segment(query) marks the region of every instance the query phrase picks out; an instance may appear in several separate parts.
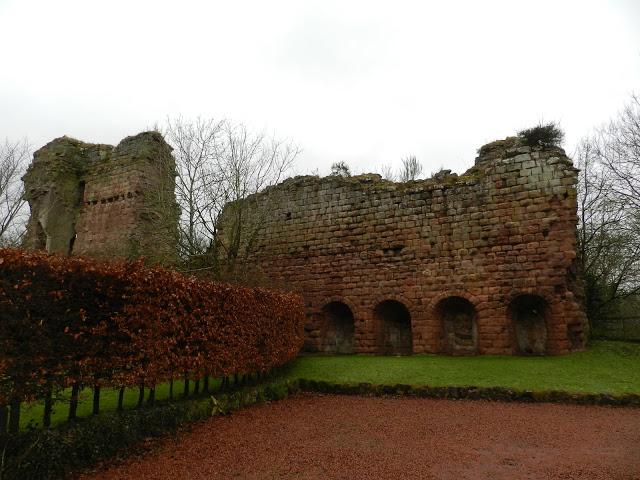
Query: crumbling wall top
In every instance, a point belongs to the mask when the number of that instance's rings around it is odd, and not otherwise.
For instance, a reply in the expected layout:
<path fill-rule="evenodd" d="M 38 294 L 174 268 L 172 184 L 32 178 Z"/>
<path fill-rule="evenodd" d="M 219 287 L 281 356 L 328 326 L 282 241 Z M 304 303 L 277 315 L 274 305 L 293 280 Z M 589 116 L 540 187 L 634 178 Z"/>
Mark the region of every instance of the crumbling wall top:
<path fill-rule="evenodd" d="M 562 158 L 566 158 L 566 154 L 563 148 L 555 146 L 529 146 L 525 144 L 522 138 L 518 137 L 508 137 L 501 140 L 497 140 L 484 145 L 478 151 L 478 157 L 476 157 L 475 164 L 478 165 L 482 163 L 493 161 L 499 159 L 507 159 L 515 157 L 519 155 L 535 152 L 545 152 L 550 156 L 557 156 Z"/>
<path fill-rule="evenodd" d="M 520 155 L 532 155 L 537 158 L 542 155 L 558 163 L 563 163 L 566 168 L 574 169 L 572 161 L 567 157 L 564 150 L 559 147 L 531 147 L 525 145 L 520 137 L 509 137 L 489 143 L 480 148 L 474 165 L 462 174 L 453 173 L 449 170 L 443 169 L 435 173 L 429 178 L 412 180 L 405 182 L 397 182 L 383 178 L 378 174 L 372 173 L 350 176 L 331 175 L 323 177 L 315 175 L 298 176 L 287 179 L 279 184 L 267 188 L 258 195 L 267 194 L 275 190 L 282 191 L 294 191 L 304 187 L 319 188 L 325 187 L 330 188 L 346 187 L 350 190 L 389 191 L 407 191 L 405 192 L 432 190 L 477 184 L 489 169 L 500 161 L 509 161 Z"/>

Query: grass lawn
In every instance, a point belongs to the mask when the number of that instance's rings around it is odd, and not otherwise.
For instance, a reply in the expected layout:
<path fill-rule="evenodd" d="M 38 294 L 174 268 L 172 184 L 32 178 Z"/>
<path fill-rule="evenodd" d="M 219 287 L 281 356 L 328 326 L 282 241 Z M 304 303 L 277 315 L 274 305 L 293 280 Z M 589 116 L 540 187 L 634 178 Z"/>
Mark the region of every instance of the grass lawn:
<path fill-rule="evenodd" d="M 342 356 L 304 356 L 295 360 L 287 373 L 287 377 L 343 383 L 401 384 L 439 386 L 495 386 L 534 391 L 557 390 L 574 393 L 640 394 L 640 344 L 608 341 L 594 342 L 587 351 L 563 356 L 545 357 L 490 356 L 456 357 L 429 355 L 418 355 L 403 357 L 387 357 L 356 355 Z"/>
<path fill-rule="evenodd" d="M 21 429 L 34 428 L 41 428 L 44 407 L 40 401 L 22 406 L 20 423 Z M 70 390 L 66 390 L 58 396 L 53 406 L 52 425 L 59 424 L 67 420 L 69 405 Z M 116 411 L 119 389 L 102 389 L 100 397 L 100 412 Z M 83 389 L 80 394 L 77 413 L 77 417 L 89 417 L 92 413 L 92 405 L 93 393 L 91 389 Z M 139 389 L 129 388 L 125 390 L 124 403 L 124 408 L 129 409 L 137 407 Z M 169 396 L 169 383 L 156 386 L 155 396 L 156 400 L 166 400 Z M 182 398 L 184 383 L 177 379 L 174 383 L 174 398 Z M 220 382 L 215 379 L 211 379 L 211 388 L 215 388 Z M 193 390 L 193 381 L 190 385 L 190 394 Z M 145 390 L 145 402 L 149 391 Z"/>
<path fill-rule="evenodd" d="M 427 355 L 400 357 L 353 355 L 331 356 L 304 356 L 297 359 L 287 368 L 283 378 L 317 380 L 341 383 L 401 384 L 439 386 L 495 386 L 534 391 L 556 390 L 574 393 L 640 394 L 640 343 L 598 341 L 593 343 L 587 351 L 563 356 L 543 357 L 490 356 L 458 357 Z M 41 403 L 27 404 L 21 409 L 21 428 L 40 427 L 42 420 L 43 407 Z M 63 393 L 54 405 L 52 424 L 59 424 L 67 419 L 69 391 Z M 86 389 L 81 392 L 77 416 L 84 417 L 92 414 L 92 390 Z M 101 393 L 101 411 L 112 411 L 116 409 L 118 390 L 104 389 Z M 138 389 L 126 389 L 125 408 L 133 408 L 137 405 Z M 156 400 L 168 399 L 169 388 L 168 383 L 156 387 Z M 174 395 L 179 398 L 183 389 L 183 381 L 174 381 Z M 212 379 L 212 388 L 219 383 Z"/>

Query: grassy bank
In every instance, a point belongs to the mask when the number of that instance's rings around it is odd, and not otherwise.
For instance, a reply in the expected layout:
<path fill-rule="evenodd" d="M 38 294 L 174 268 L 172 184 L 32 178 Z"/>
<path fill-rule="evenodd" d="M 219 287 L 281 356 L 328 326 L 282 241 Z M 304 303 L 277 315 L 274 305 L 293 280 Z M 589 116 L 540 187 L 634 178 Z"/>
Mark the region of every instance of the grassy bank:
<path fill-rule="evenodd" d="M 409 385 L 501 387 L 537 391 L 555 390 L 573 393 L 605 393 L 615 395 L 629 393 L 640 394 L 640 344 L 608 341 L 593 342 L 587 351 L 564 356 L 544 357 L 488 356 L 464 357 L 453 357 L 429 355 L 418 355 L 407 357 L 384 357 L 357 355 L 341 356 L 310 356 L 300 357 L 292 363 L 286 375 L 291 379 L 302 379 L 340 383 L 405 384 Z"/>
<path fill-rule="evenodd" d="M 439 387 L 453 386 L 501 387 L 519 390 L 546 391 L 552 390 L 574 393 L 622 395 L 627 393 L 640 394 L 640 343 L 630 343 L 610 341 L 596 341 L 585 351 L 564 356 L 548 357 L 486 356 L 462 357 L 423 355 L 400 357 L 354 355 L 332 356 L 304 356 L 297 359 L 288 367 L 283 375 L 284 379 L 293 380 L 301 379 L 346 384 L 366 382 L 377 385 L 393 385 L 398 384 Z M 39 427 L 42 420 L 43 404 L 36 403 L 23 406 L 21 418 L 22 428 Z M 54 408 L 52 419 L 54 425 L 65 422 L 68 411 L 68 392 L 63 392 Z M 104 389 L 101 396 L 101 411 L 107 412 L 116 410 L 118 391 Z M 92 408 L 92 393 L 90 389 L 82 390 L 78 413 L 80 417 L 90 416 Z M 125 396 L 125 409 L 132 409 L 137 405 L 138 389 L 127 389 Z M 169 397 L 168 383 L 156 387 L 156 399 L 161 401 Z M 177 380 L 174 384 L 174 396 L 180 397 L 183 390 L 183 382 Z M 211 385 L 215 387 L 219 384 L 215 380 Z"/>

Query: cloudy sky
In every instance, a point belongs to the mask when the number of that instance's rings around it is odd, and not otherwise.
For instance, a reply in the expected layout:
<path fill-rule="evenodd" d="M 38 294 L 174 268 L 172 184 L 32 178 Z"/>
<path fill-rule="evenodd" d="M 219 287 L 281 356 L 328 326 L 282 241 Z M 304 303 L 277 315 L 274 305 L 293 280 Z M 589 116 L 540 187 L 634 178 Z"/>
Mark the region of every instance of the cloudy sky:
<path fill-rule="evenodd" d="M 344 160 L 357 172 L 374 171 L 384 164 L 398 165 L 403 156 L 416 155 L 429 173 L 443 166 L 460 172 L 472 165 L 477 147 L 542 121 L 557 120 L 567 133 L 566 150 L 571 151 L 577 139 L 616 113 L 634 91 L 640 94 L 640 0 L 386 1 L 196 1 L 0 0 L 0 138 L 28 137 L 36 147 L 64 134 L 90 142 L 115 143 L 169 116 L 230 118 L 293 140 L 303 149 L 295 173 L 328 172 L 332 162 Z"/>

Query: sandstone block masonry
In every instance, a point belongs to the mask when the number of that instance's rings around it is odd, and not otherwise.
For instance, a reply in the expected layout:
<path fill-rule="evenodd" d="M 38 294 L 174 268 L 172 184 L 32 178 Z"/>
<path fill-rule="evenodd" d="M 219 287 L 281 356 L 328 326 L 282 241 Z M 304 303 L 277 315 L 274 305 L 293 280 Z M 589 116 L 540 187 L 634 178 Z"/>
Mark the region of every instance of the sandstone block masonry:
<path fill-rule="evenodd" d="M 102 258 L 135 258 L 143 256 L 152 262 L 168 263 L 173 260 L 177 238 L 177 223 L 179 211 L 175 198 L 175 161 L 171 153 L 171 148 L 158 132 L 146 132 L 123 139 L 117 146 L 90 144 L 67 137 L 57 138 L 35 152 L 33 161 L 23 178 L 26 198 L 31 210 L 24 247 L 34 249 L 45 249 L 51 253 L 87 255 Z"/>
<path fill-rule="evenodd" d="M 268 213 L 259 229 L 257 244 L 249 261 L 259 274 L 302 293 L 307 305 L 306 350 L 336 353 L 408 354 L 413 353 L 485 354 L 562 354 L 585 347 L 586 319 L 577 275 L 576 246 L 576 170 L 561 148 L 524 147 L 518 138 L 510 138 L 481 147 L 475 166 L 460 176 L 445 171 L 428 180 L 394 183 L 372 174 L 346 178 L 335 176 L 321 178 L 310 176 L 292 178 L 259 194 L 257 200 Z"/>

